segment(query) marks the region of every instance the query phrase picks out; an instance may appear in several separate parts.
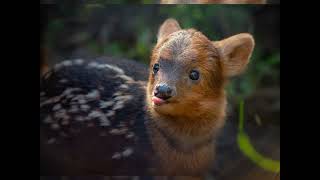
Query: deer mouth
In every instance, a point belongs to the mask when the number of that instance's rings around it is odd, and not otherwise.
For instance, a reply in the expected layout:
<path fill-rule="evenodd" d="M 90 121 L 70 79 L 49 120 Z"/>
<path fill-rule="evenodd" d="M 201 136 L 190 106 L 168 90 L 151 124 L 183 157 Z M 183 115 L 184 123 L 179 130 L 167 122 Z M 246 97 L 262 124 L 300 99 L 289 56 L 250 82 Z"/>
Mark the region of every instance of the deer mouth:
<path fill-rule="evenodd" d="M 159 106 L 167 103 L 169 102 L 165 100 L 157 97 L 155 96 L 153 96 L 151 100 L 152 100 L 152 101 L 155 106 Z"/>

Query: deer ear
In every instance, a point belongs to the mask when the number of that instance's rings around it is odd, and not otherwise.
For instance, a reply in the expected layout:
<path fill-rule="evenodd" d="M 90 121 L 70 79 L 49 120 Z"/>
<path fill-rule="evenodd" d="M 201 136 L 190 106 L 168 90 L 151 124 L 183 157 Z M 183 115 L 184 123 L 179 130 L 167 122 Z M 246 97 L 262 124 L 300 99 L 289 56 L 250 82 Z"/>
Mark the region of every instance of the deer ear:
<path fill-rule="evenodd" d="M 249 34 L 245 33 L 240 33 L 242 34 L 235 35 L 220 41 L 213 42 L 214 46 L 218 49 L 221 59 L 223 65 L 224 73 L 225 76 L 230 77 L 240 74 L 246 67 L 248 63 L 254 48 L 254 44 L 255 44 L 253 37 Z"/>
<path fill-rule="evenodd" d="M 160 26 L 157 37 L 158 40 L 157 41 L 159 42 L 164 38 L 170 34 L 177 31 L 181 30 L 181 28 L 179 24 L 175 19 L 170 18 L 166 20 L 165 20 L 161 26 Z"/>

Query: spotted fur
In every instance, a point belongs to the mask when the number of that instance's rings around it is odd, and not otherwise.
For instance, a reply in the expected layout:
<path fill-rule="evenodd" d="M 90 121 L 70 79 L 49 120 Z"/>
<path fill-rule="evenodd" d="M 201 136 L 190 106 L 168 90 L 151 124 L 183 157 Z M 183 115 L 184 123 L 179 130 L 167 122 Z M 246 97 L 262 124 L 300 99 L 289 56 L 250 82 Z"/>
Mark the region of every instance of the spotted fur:
<path fill-rule="evenodd" d="M 40 146 L 42 163 L 42 173 L 47 174 L 55 173 L 66 174 L 72 173 L 83 174 L 94 174 L 98 173 L 107 174 L 133 174 L 139 172 L 144 173 L 147 167 L 146 163 L 142 161 L 147 148 L 142 149 L 145 145 L 138 146 L 142 138 L 147 143 L 144 133 L 144 89 L 146 83 L 141 80 L 146 79 L 147 73 L 147 69 L 142 65 L 130 61 L 122 60 L 115 60 L 112 58 L 100 58 L 91 61 L 79 59 L 62 61 L 44 76 L 41 82 L 40 95 Z M 127 73 L 132 68 L 138 70 L 137 72 Z M 133 168 L 122 169 L 131 166 L 136 166 Z M 140 166 L 135 164 L 140 161 Z"/>

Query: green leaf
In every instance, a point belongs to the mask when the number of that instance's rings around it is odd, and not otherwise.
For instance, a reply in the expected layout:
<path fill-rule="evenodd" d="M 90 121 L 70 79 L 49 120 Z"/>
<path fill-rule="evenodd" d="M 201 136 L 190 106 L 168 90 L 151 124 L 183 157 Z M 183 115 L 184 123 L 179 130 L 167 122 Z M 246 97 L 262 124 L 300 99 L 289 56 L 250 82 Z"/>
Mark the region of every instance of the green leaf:
<path fill-rule="evenodd" d="M 253 162 L 262 168 L 269 171 L 278 173 L 280 170 L 280 161 L 273 160 L 269 158 L 265 157 L 255 150 L 255 149 L 251 143 L 249 138 L 247 134 L 245 133 L 244 128 L 244 103 L 242 99 L 240 103 L 239 114 L 239 129 L 237 137 L 237 141 L 239 148 L 244 155 L 246 156 Z"/>

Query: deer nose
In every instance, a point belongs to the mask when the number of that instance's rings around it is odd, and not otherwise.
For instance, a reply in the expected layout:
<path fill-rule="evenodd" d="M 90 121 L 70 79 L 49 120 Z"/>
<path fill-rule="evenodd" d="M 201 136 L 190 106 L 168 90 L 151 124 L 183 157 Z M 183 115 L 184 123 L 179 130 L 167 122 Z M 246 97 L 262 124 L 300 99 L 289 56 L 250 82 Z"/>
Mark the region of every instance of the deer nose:
<path fill-rule="evenodd" d="M 155 96 L 161 99 L 165 100 L 170 98 L 171 96 L 172 98 L 172 90 L 169 86 L 165 84 L 160 84 L 162 85 L 157 85 L 154 92 L 154 96 Z"/>

